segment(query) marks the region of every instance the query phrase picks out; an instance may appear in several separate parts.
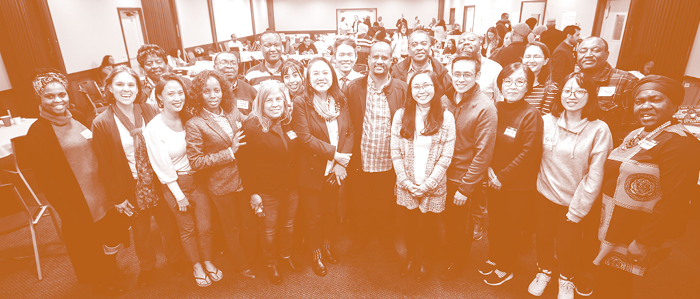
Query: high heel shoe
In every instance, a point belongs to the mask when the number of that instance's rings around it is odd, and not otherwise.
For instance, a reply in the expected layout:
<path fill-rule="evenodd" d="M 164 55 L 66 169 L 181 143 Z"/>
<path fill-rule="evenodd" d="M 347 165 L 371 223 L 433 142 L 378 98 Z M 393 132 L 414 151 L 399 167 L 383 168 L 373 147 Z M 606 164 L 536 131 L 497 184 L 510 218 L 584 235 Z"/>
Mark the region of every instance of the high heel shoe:
<path fill-rule="evenodd" d="M 268 279 L 269 279 L 271 283 L 278 285 L 282 283 L 283 279 L 276 266 L 277 265 L 268 265 L 267 268 Z"/>
<path fill-rule="evenodd" d="M 293 260 L 291 256 L 289 257 L 282 257 L 280 258 L 284 261 L 282 262 L 287 265 L 291 270 L 295 272 L 299 272 L 302 270 L 300 266 Z"/>

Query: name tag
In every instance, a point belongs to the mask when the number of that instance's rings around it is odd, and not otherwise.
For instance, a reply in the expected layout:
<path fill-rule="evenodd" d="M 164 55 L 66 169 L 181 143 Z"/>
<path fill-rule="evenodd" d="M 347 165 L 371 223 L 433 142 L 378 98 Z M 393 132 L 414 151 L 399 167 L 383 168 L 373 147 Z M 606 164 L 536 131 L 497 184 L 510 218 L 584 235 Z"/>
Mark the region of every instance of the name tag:
<path fill-rule="evenodd" d="M 552 136 L 544 136 L 543 140 L 543 144 L 546 145 L 552 145 L 554 141 L 554 137 Z"/>
<path fill-rule="evenodd" d="M 242 109 L 249 109 L 249 102 L 245 100 L 237 100 L 237 108 Z"/>
<path fill-rule="evenodd" d="M 243 126 L 242 125 L 240 121 L 236 121 L 236 128 L 239 129 Z"/>
<path fill-rule="evenodd" d="M 599 97 L 604 96 L 613 96 L 615 93 L 615 87 L 613 86 L 608 86 L 604 87 L 600 87 L 598 91 L 598 95 Z"/>
<path fill-rule="evenodd" d="M 92 132 L 88 129 L 86 129 L 80 133 L 85 139 L 90 140 L 92 137 Z"/>
<path fill-rule="evenodd" d="M 288 131 L 287 134 L 290 139 L 293 140 L 296 138 L 297 138 L 297 136 L 295 132 L 293 131 Z"/>
<path fill-rule="evenodd" d="M 657 145 L 657 142 L 652 140 L 642 140 L 640 143 L 640 147 L 645 150 L 648 150 L 652 148 Z"/>
<path fill-rule="evenodd" d="M 515 138 L 517 133 L 517 129 L 511 127 L 507 127 L 505 130 L 504 135 L 511 137 L 511 138 Z"/>

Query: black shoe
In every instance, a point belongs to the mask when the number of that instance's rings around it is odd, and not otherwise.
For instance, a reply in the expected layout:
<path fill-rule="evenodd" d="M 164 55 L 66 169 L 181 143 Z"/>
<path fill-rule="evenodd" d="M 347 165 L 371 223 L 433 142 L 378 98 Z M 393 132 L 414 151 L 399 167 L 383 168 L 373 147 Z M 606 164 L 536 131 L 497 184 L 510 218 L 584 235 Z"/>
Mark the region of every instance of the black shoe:
<path fill-rule="evenodd" d="M 451 263 L 448 267 L 442 270 L 441 274 L 440 279 L 445 281 L 450 280 L 452 280 L 456 278 L 460 275 L 464 268 L 463 266 L 457 263 Z"/>
<path fill-rule="evenodd" d="M 282 257 L 283 263 L 288 266 L 291 270 L 295 272 L 299 272 L 302 270 L 300 266 L 290 257 Z"/>
<path fill-rule="evenodd" d="M 313 260 L 311 264 L 313 271 L 316 275 L 321 276 L 321 277 L 326 276 L 327 272 L 326 266 L 323 263 L 321 259 L 315 259 L 317 260 Z"/>
<path fill-rule="evenodd" d="M 276 266 L 277 265 L 268 265 L 267 268 L 268 279 L 269 279 L 271 283 L 278 285 L 282 283 L 283 279 Z"/>
<path fill-rule="evenodd" d="M 421 262 L 417 272 L 416 281 L 418 282 L 422 282 L 427 280 L 428 274 L 427 267 L 425 263 L 423 262 Z"/>
<path fill-rule="evenodd" d="M 148 285 L 152 279 L 154 271 L 155 270 L 150 270 L 146 271 L 141 271 L 137 279 L 137 286 L 141 288 L 142 288 Z"/>
<path fill-rule="evenodd" d="M 331 252 L 331 250 L 329 250 L 321 249 L 323 259 L 332 264 L 338 264 L 339 262 L 339 261 Z"/>
<path fill-rule="evenodd" d="M 401 272 L 400 274 L 402 278 L 408 277 L 416 266 L 416 262 L 414 260 L 410 259 L 406 261 L 401 270 Z"/>
<path fill-rule="evenodd" d="M 124 293 L 125 290 L 120 286 L 116 284 L 112 283 L 95 283 L 92 287 L 93 294 L 107 296 L 117 296 Z"/>

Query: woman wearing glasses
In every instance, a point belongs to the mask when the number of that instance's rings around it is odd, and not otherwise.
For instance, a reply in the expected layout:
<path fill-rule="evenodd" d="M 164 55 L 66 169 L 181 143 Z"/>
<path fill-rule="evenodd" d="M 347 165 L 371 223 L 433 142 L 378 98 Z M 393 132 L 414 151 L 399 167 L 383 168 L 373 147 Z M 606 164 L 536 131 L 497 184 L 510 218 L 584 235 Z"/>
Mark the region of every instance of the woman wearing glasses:
<path fill-rule="evenodd" d="M 524 63 L 514 63 L 505 67 L 497 78 L 497 83 L 504 100 L 496 103 L 498 114 L 498 129 L 492 162 L 488 170 L 488 204 L 490 223 L 488 235 L 489 239 L 489 252 L 488 259 L 479 272 L 487 275 L 484 281 L 490 285 L 499 285 L 511 279 L 517 263 L 518 243 L 521 234 L 527 207 L 531 205 L 536 188 L 537 175 L 541 158 L 542 144 L 543 120 L 536 108 L 528 104 L 524 99 L 531 92 L 535 77 L 532 71 Z"/>
<path fill-rule="evenodd" d="M 544 116 L 543 150 L 541 163 L 537 181 L 537 192 L 535 202 L 537 221 L 536 241 L 538 272 L 527 290 L 537 297 L 543 293 L 555 270 L 559 273 L 559 298 L 573 298 L 574 286 L 572 279 L 577 274 L 578 250 L 582 234 L 582 227 L 580 223 L 588 214 L 594 202 L 599 196 L 602 184 L 605 160 L 612 149 L 612 136 L 606 123 L 598 119 L 599 110 L 595 83 L 590 76 L 577 72 L 569 75 L 563 88 L 560 93 L 560 101 L 555 102 L 551 113 Z"/>

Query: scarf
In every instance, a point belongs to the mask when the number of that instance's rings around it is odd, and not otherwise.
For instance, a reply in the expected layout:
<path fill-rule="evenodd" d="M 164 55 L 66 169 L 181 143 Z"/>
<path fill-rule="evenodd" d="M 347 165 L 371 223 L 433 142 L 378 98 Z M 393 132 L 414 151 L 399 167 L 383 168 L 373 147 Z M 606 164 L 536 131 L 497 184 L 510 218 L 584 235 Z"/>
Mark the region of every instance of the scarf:
<path fill-rule="evenodd" d="M 154 173 L 149 161 L 145 140 L 142 130 L 143 121 L 141 104 L 134 104 L 133 111 L 136 124 L 133 124 L 125 114 L 118 108 L 113 105 L 110 108 L 119 120 L 129 131 L 133 139 L 135 156 L 135 161 L 137 173 L 136 193 L 137 209 L 144 210 L 156 206 L 158 197 L 155 191 L 155 187 L 153 181 L 153 175 Z"/>
<path fill-rule="evenodd" d="M 63 126 L 67 125 L 71 122 L 72 116 L 69 110 L 66 110 L 64 115 L 60 116 L 55 115 L 50 113 L 43 108 L 43 106 L 39 105 L 39 107 L 40 117 L 41 117 L 47 120 L 53 125 L 59 126 Z"/>
<path fill-rule="evenodd" d="M 314 109 L 325 121 L 329 122 L 335 120 L 339 115 L 340 110 L 339 103 L 329 95 L 325 101 L 321 99 L 318 95 L 314 95 L 313 101 Z M 334 109 L 330 108 L 333 107 Z"/>

